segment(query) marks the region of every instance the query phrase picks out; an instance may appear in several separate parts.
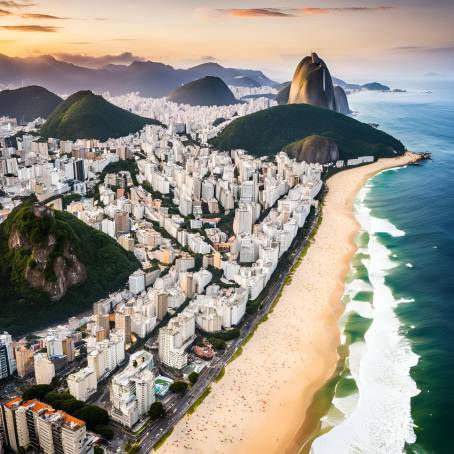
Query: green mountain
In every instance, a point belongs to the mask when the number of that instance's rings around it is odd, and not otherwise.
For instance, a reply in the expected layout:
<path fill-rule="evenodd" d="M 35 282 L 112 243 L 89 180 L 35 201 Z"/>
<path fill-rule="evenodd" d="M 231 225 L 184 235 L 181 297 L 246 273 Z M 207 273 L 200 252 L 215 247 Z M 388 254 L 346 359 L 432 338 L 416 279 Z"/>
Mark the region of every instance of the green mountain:
<path fill-rule="evenodd" d="M 63 100 L 62 98 L 42 87 L 38 86 L 29 86 L 13 90 L 6 90 L 0 91 L 0 116 L 7 116 L 18 119 L 16 120 L 22 124 L 32 121 L 40 117 L 47 118 L 50 114 Z"/>
<path fill-rule="evenodd" d="M 405 148 L 401 142 L 389 135 L 366 124 L 349 117 L 327 109 L 305 104 L 293 104 L 273 107 L 236 119 L 231 123 L 216 137 L 209 142 L 221 150 L 244 149 L 256 156 L 262 156 L 276 154 L 289 144 L 312 135 L 317 135 L 333 139 L 338 146 L 340 159 L 348 159 L 366 155 L 373 155 L 377 157 L 390 157 L 404 152 Z"/>
<path fill-rule="evenodd" d="M 361 86 L 361 88 L 366 89 L 372 91 L 389 91 L 390 89 L 390 87 L 377 82 L 370 82 L 372 83 L 367 83 Z"/>
<path fill-rule="evenodd" d="M 217 106 L 237 104 L 239 102 L 225 83 L 219 77 L 207 76 L 200 79 L 188 83 L 174 90 L 167 98 L 171 101 L 180 104 L 188 104 L 194 106 Z"/>
<path fill-rule="evenodd" d="M 132 253 L 126 251 L 114 240 L 105 234 L 88 226 L 70 213 L 53 210 L 30 199 L 14 209 L 0 227 L 0 331 L 6 330 L 12 333 L 23 333 L 55 322 L 88 309 L 97 300 L 122 287 L 132 272 L 139 268 L 139 263 Z"/>
<path fill-rule="evenodd" d="M 54 110 L 40 130 L 40 134 L 44 137 L 50 137 L 71 140 L 90 138 L 104 140 L 126 136 L 140 130 L 147 124 L 162 125 L 156 120 L 142 117 L 120 108 L 106 101 L 102 96 L 96 95 L 89 91 L 79 91 L 68 98 Z"/>

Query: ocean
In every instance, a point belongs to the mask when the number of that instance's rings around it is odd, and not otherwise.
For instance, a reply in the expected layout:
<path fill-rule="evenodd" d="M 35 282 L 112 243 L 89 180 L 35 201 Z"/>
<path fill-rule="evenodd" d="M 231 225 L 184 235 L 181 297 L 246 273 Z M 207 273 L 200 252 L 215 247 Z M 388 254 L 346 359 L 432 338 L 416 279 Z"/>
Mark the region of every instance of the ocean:
<path fill-rule="evenodd" d="M 357 238 L 358 250 L 351 263 L 351 270 L 346 280 L 344 298 L 345 312 L 340 321 L 343 343 L 348 354 L 344 369 L 338 379 L 331 408 L 322 421 L 322 430 L 312 445 L 311 454 L 392 454 L 396 453 L 433 454 L 454 454 L 454 278 L 454 82 L 428 79 L 392 82 L 390 86 L 407 88 L 407 93 L 360 93 L 349 96 L 350 107 L 356 112 L 356 118 L 367 123 L 378 123 L 380 128 L 398 138 L 411 150 L 432 152 L 433 160 L 412 166 L 384 171 L 372 178 L 360 192 L 355 203 L 355 212 L 362 228 Z"/>

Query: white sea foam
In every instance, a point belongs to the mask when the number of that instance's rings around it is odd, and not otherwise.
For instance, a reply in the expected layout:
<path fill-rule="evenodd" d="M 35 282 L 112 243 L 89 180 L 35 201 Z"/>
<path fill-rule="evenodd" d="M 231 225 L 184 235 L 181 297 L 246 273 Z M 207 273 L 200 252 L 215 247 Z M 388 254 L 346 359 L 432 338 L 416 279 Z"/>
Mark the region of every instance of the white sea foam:
<path fill-rule="evenodd" d="M 353 393 L 353 394 L 343 397 L 335 397 L 333 400 L 333 405 L 338 409 L 345 415 L 349 415 L 353 412 L 356 407 L 358 403 L 359 395 L 358 393 Z"/>
<path fill-rule="evenodd" d="M 312 445 L 311 454 L 401 454 L 406 443 L 412 444 L 415 440 L 414 426 L 411 414 L 411 398 L 420 392 L 410 375 L 410 369 L 418 363 L 418 356 L 412 352 L 409 342 L 401 333 L 401 324 L 393 309 L 399 304 L 413 300 L 396 300 L 385 281 L 385 277 L 396 264 L 392 259 L 391 253 L 379 240 L 376 233 L 385 232 L 393 236 L 401 236 L 405 234 L 388 221 L 372 217 L 369 209 L 363 204 L 367 191 L 361 190 L 356 207 L 356 215 L 363 229 L 369 233 L 368 253 L 370 258 L 361 260 L 368 270 L 369 280 L 374 290 L 373 303 L 373 320 L 363 342 L 356 342 L 350 346 L 348 362 L 351 373 L 356 381 L 359 392 L 358 403 L 354 410 L 348 409 L 349 416 L 332 430 L 316 439 Z M 336 400 L 332 403 L 341 410 L 342 404 Z M 348 309 L 355 307 L 353 300 L 348 305 Z M 351 283 L 347 286 L 346 291 L 350 292 Z"/>
<path fill-rule="evenodd" d="M 374 289 L 368 283 L 363 280 L 359 279 L 355 279 L 348 283 L 346 287 L 345 291 L 349 296 L 353 296 L 357 293 L 363 291 L 371 291 Z"/>
<path fill-rule="evenodd" d="M 406 263 L 406 267 L 411 268 L 413 268 L 413 265 L 410 263 Z"/>
<path fill-rule="evenodd" d="M 366 302 L 362 301 L 352 300 L 354 301 L 349 302 L 346 307 L 345 312 L 347 314 L 354 312 L 360 315 L 361 317 L 370 319 L 373 318 L 374 311 L 372 306 Z"/>

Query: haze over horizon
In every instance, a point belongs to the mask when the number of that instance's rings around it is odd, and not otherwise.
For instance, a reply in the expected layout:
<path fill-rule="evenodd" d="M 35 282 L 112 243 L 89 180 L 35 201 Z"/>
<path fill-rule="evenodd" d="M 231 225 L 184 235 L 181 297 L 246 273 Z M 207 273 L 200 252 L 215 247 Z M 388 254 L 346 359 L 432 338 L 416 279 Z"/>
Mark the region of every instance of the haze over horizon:
<path fill-rule="evenodd" d="M 85 0 L 66 1 L 48 0 L 2 0 L 0 4 L 0 52 L 10 56 L 34 56 L 46 54 L 81 66 L 100 67 L 109 63 L 128 64 L 135 60 L 150 60 L 163 62 L 179 67 L 187 67 L 209 61 L 216 61 L 226 66 L 245 67 L 264 70 L 269 76 L 281 81 L 289 79 L 297 62 L 312 50 L 316 51 L 328 61 L 335 75 L 348 79 L 393 78 L 400 76 L 400 68 L 405 67 L 406 76 L 419 77 L 429 73 L 436 73 L 448 78 L 454 74 L 454 32 L 450 23 L 454 8 L 454 3 L 449 0 L 426 2 L 422 0 L 384 0 L 355 2 L 340 0 L 306 2 L 295 0 L 289 0 L 284 3 L 266 0 L 235 1 L 215 0 L 209 3 L 198 0 L 172 0 L 164 4 L 155 0 L 133 0 L 126 5 L 117 0 L 92 2 Z"/>

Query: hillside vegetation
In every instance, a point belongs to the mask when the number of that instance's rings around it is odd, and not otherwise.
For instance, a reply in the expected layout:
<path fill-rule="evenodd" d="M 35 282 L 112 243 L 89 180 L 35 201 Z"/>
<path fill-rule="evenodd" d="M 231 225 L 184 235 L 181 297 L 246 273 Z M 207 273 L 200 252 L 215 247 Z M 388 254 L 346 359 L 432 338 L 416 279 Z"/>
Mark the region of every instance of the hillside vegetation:
<path fill-rule="evenodd" d="M 239 102 L 228 87 L 223 80 L 217 77 L 209 76 L 188 83 L 174 90 L 167 98 L 171 101 L 180 104 L 186 104 L 194 106 L 218 106 L 235 104 Z"/>
<path fill-rule="evenodd" d="M 36 202 L 32 198 L 14 209 L 0 227 L 0 331 L 7 330 L 14 334 L 22 333 L 60 320 L 88 309 L 97 300 L 122 287 L 130 274 L 139 267 L 139 263 L 132 253 L 126 251 L 114 240 L 107 235 L 88 226 L 70 213 L 52 210 L 42 217 L 37 217 L 33 210 Z M 55 284 L 57 288 L 57 294 L 53 293 Z M 63 284 L 65 292 L 60 292 Z"/>
<path fill-rule="evenodd" d="M 162 125 L 156 120 L 142 117 L 120 108 L 108 102 L 101 96 L 95 95 L 90 91 L 81 91 L 72 95 L 54 110 L 40 130 L 41 136 L 70 140 L 89 138 L 98 139 L 104 141 L 110 138 L 123 137 L 140 130 L 147 124 Z"/>
<path fill-rule="evenodd" d="M 221 150 L 244 149 L 257 157 L 276 154 L 289 144 L 312 135 L 317 135 L 333 139 L 338 146 L 340 159 L 348 159 L 366 155 L 373 155 L 377 157 L 391 157 L 404 152 L 405 148 L 401 142 L 390 135 L 349 117 L 330 110 L 306 104 L 296 104 L 277 106 L 267 109 L 236 119 L 231 123 L 216 137 L 209 142 Z"/>
<path fill-rule="evenodd" d="M 0 116 L 8 116 L 16 119 L 21 124 L 32 121 L 40 117 L 46 119 L 58 105 L 63 102 L 62 98 L 42 87 L 38 86 L 29 86 L 13 90 L 6 90 L 0 91 Z"/>

